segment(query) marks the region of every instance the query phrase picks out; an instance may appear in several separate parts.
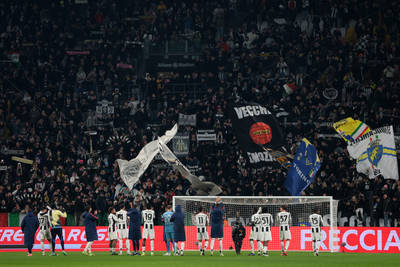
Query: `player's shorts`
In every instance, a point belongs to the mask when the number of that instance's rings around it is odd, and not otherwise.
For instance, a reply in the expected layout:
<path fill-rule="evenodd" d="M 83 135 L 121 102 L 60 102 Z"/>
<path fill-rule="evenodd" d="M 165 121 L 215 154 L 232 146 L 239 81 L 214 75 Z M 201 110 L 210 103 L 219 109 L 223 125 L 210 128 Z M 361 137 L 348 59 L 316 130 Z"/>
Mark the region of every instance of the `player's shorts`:
<path fill-rule="evenodd" d="M 145 239 L 149 239 L 148 238 L 152 240 L 155 238 L 155 234 L 154 229 L 143 229 L 143 237 L 141 238 Z"/>
<path fill-rule="evenodd" d="M 267 241 L 271 241 L 272 239 L 272 235 L 270 229 L 270 227 L 260 227 L 256 240 L 259 241 L 263 241 L 261 242 Z"/>
<path fill-rule="evenodd" d="M 165 236 L 166 242 L 168 240 L 173 241 L 174 239 L 174 232 L 165 232 Z"/>
<path fill-rule="evenodd" d="M 290 228 L 287 226 L 280 226 L 280 238 L 281 242 L 283 240 L 291 240 L 291 235 Z"/>
<path fill-rule="evenodd" d="M 122 230 L 117 230 L 118 235 L 119 239 L 128 239 L 129 231 L 128 229 L 120 229 Z"/>
<path fill-rule="evenodd" d="M 110 232 L 109 230 L 109 240 L 114 240 L 118 239 L 118 235 L 117 231 Z"/>
<path fill-rule="evenodd" d="M 51 233 L 49 229 L 47 230 L 40 230 L 39 233 L 40 240 L 50 240 L 51 238 Z"/>
<path fill-rule="evenodd" d="M 311 229 L 311 236 L 313 241 L 321 241 L 321 232 L 320 228 L 316 227 L 314 228 L 313 226 Z"/>
<path fill-rule="evenodd" d="M 198 227 L 197 230 L 197 240 L 208 240 L 209 238 L 209 236 L 206 228 L 204 227 Z"/>

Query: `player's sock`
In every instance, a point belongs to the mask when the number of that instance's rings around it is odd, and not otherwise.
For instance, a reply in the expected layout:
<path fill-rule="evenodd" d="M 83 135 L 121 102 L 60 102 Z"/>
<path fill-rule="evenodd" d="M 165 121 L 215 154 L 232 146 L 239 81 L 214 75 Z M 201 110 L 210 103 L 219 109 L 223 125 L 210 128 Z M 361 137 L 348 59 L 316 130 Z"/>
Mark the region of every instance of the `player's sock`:
<path fill-rule="evenodd" d="M 287 251 L 289 247 L 290 241 L 291 240 L 286 240 L 285 249 L 285 251 Z"/>
<path fill-rule="evenodd" d="M 209 244 L 208 240 L 206 240 L 204 246 L 204 250 L 206 250 L 208 246 L 208 242 Z"/>
<path fill-rule="evenodd" d="M 213 250 L 214 249 L 214 245 L 215 239 L 213 239 L 212 238 L 211 243 L 210 249 Z"/>
<path fill-rule="evenodd" d="M 60 240 L 61 242 L 62 251 L 64 251 L 64 240 L 62 239 Z"/>
<path fill-rule="evenodd" d="M 55 238 L 52 238 L 52 252 L 55 253 Z"/>
<path fill-rule="evenodd" d="M 254 244 L 252 239 L 250 239 L 250 241 L 251 253 L 254 253 Z"/>
<path fill-rule="evenodd" d="M 151 252 L 155 251 L 154 250 L 154 240 L 151 240 L 150 243 L 151 248 Z"/>
<path fill-rule="evenodd" d="M 281 250 L 284 251 L 284 241 L 281 241 Z"/>
<path fill-rule="evenodd" d="M 170 242 L 168 239 L 166 243 L 167 251 L 169 254 L 170 252 Z"/>
<path fill-rule="evenodd" d="M 263 246 L 263 253 L 266 254 L 267 252 L 267 246 Z"/>
<path fill-rule="evenodd" d="M 314 252 L 316 250 L 316 246 L 315 241 L 312 241 L 312 248 Z"/>
<path fill-rule="evenodd" d="M 222 239 L 219 240 L 219 245 L 220 253 L 222 253 L 223 247 L 222 243 Z"/>
<path fill-rule="evenodd" d="M 90 241 L 90 243 L 89 241 L 87 245 L 87 249 L 90 255 L 91 252 L 91 246 L 93 242 L 94 241 Z"/>
<path fill-rule="evenodd" d="M 53 249 L 53 248 L 51 240 L 48 240 L 51 252 Z"/>
<path fill-rule="evenodd" d="M 184 251 L 185 243 L 183 242 L 181 242 L 181 251 Z"/>
<path fill-rule="evenodd" d="M 143 239 L 142 244 L 142 252 L 145 252 L 145 248 L 146 244 L 145 246 L 146 242 L 146 239 Z"/>
<path fill-rule="evenodd" d="M 318 252 L 319 251 L 321 242 L 319 241 L 317 241 L 316 244 L 316 251 Z"/>
<path fill-rule="evenodd" d="M 126 243 L 127 252 L 130 253 L 130 240 L 128 239 L 127 238 Z"/>
<path fill-rule="evenodd" d="M 259 253 L 261 251 L 263 246 L 261 241 L 257 241 L 258 249 Z"/>
<path fill-rule="evenodd" d="M 44 241 L 40 241 L 41 246 L 41 250 L 44 251 Z"/>
<path fill-rule="evenodd" d="M 203 244 L 202 240 L 200 240 L 198 241 L 198 245 L 200 252 L 201 252 L 203 248 Z"/>
<path fill-rule="evenodd" d="M 139 240 L 135 240 L 136 244 L 136 251 L 139 251 L 140 249 Z"/>
<path fill-rule="evenodd" d="M 179 250 L 178 246 L 178 242 L 175 242 L 174 245 L 174 249 L 175 253 L 178 253 Z"/>
<path fill-rule="evenodd" d="M 88 251 L 89 246 L 89 242 L 88 242 L 85 247 L 84 252 Z"/>
<path fill-rule="evenodd" d="M 123 249 L 123 240 L 121 239 L 118 240 L 119 246 L 119 251 L 122 251 Z"/>

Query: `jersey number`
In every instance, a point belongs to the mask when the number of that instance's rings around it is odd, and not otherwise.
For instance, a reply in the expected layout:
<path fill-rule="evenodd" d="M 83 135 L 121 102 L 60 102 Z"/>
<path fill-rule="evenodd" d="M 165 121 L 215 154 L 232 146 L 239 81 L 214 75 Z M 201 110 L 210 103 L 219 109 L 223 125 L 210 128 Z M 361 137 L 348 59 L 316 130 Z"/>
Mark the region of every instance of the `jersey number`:
<path fill-rule="evenodd" d="M 280 217 L 280 222 L 282 223 L 287 221 L 288 217 L 287 215 L 284 215 Z"/>
<path fill-rule="evenodd" d="M 118 214 L 118 219 L 122 220 L 123 218 L 123 214 Z"/>
<path fill-rule="evenodd" d="M 203 218 L 202 217 L 198 217 L 198 222 L 200 225 L 204 223 L 203 220 Z"/>
<path fill-rule="evenodd" d="M 316 224 L 317 226 L 318 222 L 317 218 L 312 218 L 312 222 L 315 226 Z"/>
<path fill-rule="evenodd" d="M 44 218 L 40 218 L 40 223 L 42 226 L 45 222 L 45 219 Z"/>
<path fill-rule="evenodd" d="M 152 219 L 152 214 L 148 213 L 145 213 L 145 220 L 147 221 L 151 221 Z"/>

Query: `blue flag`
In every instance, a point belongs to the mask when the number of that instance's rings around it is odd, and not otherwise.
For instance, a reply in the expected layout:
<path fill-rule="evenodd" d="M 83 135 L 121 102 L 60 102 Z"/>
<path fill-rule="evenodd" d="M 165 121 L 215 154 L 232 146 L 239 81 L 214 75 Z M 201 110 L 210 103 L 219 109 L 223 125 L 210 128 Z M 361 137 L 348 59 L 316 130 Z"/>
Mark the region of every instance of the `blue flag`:
<path fill-rule="evenodd" d="M 290 193 L 294 196 L 300 195 L 312 182 L 321 165 L 317 152 L 314 146 L 304 137 L 298 149 L 288 173 L 285 183 L 285 186 Z"/>

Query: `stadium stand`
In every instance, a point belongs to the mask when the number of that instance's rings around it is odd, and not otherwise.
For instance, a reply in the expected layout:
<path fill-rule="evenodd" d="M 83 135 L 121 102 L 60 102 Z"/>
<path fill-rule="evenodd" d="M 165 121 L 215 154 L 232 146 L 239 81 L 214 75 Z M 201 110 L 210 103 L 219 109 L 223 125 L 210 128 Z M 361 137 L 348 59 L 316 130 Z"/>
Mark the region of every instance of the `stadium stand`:
<path fill-rule="evenodd" d="M 379 177 L 371 181 L 356 172 L 355 165 L 346 154 L 345 143 L 334 135 L 331 123 L 348 116 L 362 120 L 372 128 L 385 125 L 394 125 L 397 136 L 400 131 L 400 74 L 399 70 L 400 48 L 399 20 L 400 4 L 395 1 L 382 1 L 379 7 L 375 1 L 354 0 L 350 1 L 277 0 L 267 1 L 240 0 L 210 1 L 99 1 L 33 1 L 3 1 L 0 5 L 0 46 L 2 51 L 0 66 L 0 133 L 1 155 L 0 212 L 12 214 L 19 213 L 27 203 L 35 210 L 43 203 L 56 203 L 65 207 L 69 215 L 67 225 L 80 225 L 84 206 L 91 205 L 102 213 L 102 225 L 109 206 L 133 198 L 138 204 L 151 203 L 155 208 L 158 222 L 160 213 L 175 195 L 193 194 L 190 184 L 162 163 L 153 165 L 143 176 L 132 192 L 125 191 L 114 159 L 135 157 L 142 146 L 179 121 L 179 114 L 196 114 L 196 124 L 181 126 L 179 131 L 189 135 L 190 142 L 189 153 L 181 160 L 199 174 L 221 186 L 225 195 L 289 195 L 283 185 L 285 175 L 281 168 L 268 166 L 260 169 L 251 168 L 243 159 L 226 113 L 228 103 L 240 97 L 276 108 L 292 154 L 296 143 L 306 136 L 318 149 L 322 167 L 313 184 L 305 191 L 304 195 L 331 195 L 340 201 L 339 210 L 343 219 L 358 216 L 362 224 L 378 225 L 380 220 L 399 226 L 400 212 L 400 182 Z M 196 141 L 197 130 L 214 130 L 217 141 Z M 11 155 L 33 160 L 33 165 L 11 160 Z M 284 90 L 285 83 L 294 90 Z M 66 9 L 74 14 L 67 16 Z"/>

